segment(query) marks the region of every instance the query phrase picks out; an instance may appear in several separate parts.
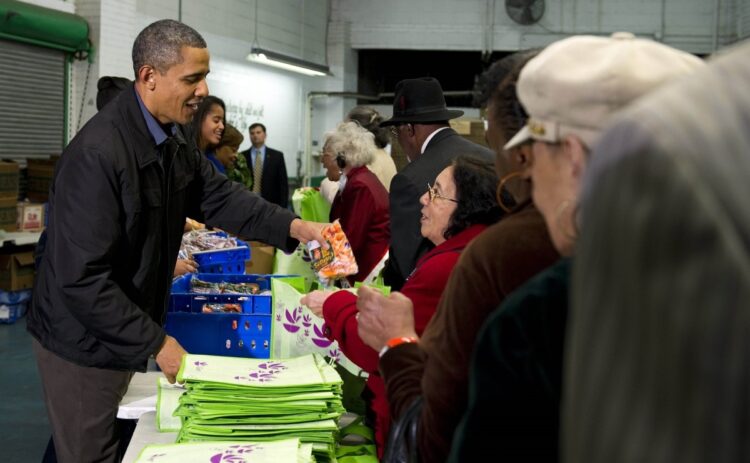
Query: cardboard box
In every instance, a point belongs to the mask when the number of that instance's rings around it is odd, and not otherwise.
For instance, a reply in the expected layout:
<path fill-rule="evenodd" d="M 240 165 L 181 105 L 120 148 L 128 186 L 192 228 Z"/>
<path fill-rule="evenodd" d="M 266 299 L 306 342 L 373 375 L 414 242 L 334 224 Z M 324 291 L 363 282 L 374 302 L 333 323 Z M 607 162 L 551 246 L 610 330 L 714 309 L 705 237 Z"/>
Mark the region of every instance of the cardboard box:
<path fill-rule="evenodd" d="M 27 159 L 27 170 L 28 178 L 27 197 L 34 202 L 46 202 L 48 199 L 50 186 L 52 182 L 56 162 L 59 160 L 59 156 L 53 156 L 49 159 Z"/>
<path fill-rule="evenodd" d="M 19 167 L 17 163 L 10 161 L 0 161 L 0 198 L 5 199 L 11 198 L 17 200 L 19 192 Z"/>
<path fill-rule="evenodd" d="M 473 118 L 466 118 L 462 119 L 451 120 L 450 123 L 451 127 L 460 135 L 464 138 L 483 146 L 487 146 L 485 137 L 484 120 Z"/>
<path fill-rule="evenodd" d="M 11 231 L 16 231 L 17 227 L 17 206 L 18 202 L 16 197 L 11 198 L 6 198 L 0 199 L 0 229 L 10 232 Z"/>
<path fill-rule="evenodd" d="M 24 289 L 32 288 L 34 281 L 34 256 L 33 251 L 15 253 L 0 255 L 0 289 L 8 291 L 18 291 Z"/>
<path fill-rule="evenodd" d="M 19 202 L 17 205 L 17 227 L 18 231 L 40 231 L 44 229 L 45 225 L 45 204 L 41 203 Z"/>
<path fill-rule="evenodd" d="M 246 262 L 246 274 L 272 274 L 274 259 L 276 248 L 259 242 L 250 242 L 251 248 L 251 256 L 250 260 Z"/>

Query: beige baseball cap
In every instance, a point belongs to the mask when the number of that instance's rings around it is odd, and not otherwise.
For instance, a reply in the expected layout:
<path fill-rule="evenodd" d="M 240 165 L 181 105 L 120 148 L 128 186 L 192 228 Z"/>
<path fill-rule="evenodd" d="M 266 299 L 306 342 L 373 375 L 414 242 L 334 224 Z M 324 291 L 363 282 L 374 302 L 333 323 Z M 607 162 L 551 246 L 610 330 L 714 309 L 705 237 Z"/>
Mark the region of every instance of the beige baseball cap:
<path fill-rule="evenodd" d="M 548 46 L 525 65 L 520 74 L 517 86 L 519 99 L 529 115 L 527 123 L 503 148 L 510 149 L 530 140 L 536 140 L 553 143 L 558 142 L 566 135 L 575 134 L 590 147 L 596 140 L 611 116 L 640 96 L 677 77 L 690 73 L 704 65 L 703 61 L 695 56 L 651 40 L 636 38 L 631 32 L 616 32 L 610 37 L 576 36 L 561 40 Z"/>

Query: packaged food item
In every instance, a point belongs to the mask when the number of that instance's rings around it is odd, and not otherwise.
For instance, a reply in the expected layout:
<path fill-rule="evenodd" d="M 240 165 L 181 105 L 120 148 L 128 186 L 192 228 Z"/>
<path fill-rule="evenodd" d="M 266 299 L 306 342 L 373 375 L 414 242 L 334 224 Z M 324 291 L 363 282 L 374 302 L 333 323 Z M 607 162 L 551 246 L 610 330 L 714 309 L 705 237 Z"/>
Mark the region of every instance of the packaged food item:
<path fill-rule="evenodd" d="M 326 284 L 333 280 L 343 279 L 348 276 L 358 273 L 358 267 L 349 242 L 338 220 L 336 220 L 331 225 L 324 228 L 321 233 L 328 244 L 330 248 L 326 249 L 316 241 L 307 242 L 307 248 L 311 258 L 311 264 L 319 279 Z"/>
<path fill-rule="evenodd" d="M 239 304 L 227 303 L 207 303 L 202 306 L 202 313 L 242 313 L 242 308 Z"/>
<path fill-rule="evenodd" d="M 238 246 L 237 238 L 229 236 L 222 232 L 214 232 L 206 230 L 194 230 L 184 234 L 182 240 L 179 254 L 179 258 L 184 259 L 191 258 L 193 253 L 198 252 L 234 248 Z"/>
<path fill-rule="evenodd" d="M 210 294 L 240 294 L 255 295 L 260 292 L 260 287 L 257 283 L 243 282 L 234 283 L 226 282 L 207 282 L 194 277 L 190 281 L 191 290 L 193 293 Z"/>

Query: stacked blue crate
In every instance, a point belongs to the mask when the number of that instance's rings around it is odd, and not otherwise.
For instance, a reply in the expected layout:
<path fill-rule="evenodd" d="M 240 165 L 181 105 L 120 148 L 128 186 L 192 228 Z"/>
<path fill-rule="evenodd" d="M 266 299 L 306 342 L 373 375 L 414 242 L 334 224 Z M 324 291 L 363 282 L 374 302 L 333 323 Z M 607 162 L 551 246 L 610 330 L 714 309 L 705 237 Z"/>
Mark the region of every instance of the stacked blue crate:
<path fill-rule="evenodd" d="M 235 294 L 209 294 L 195 293 L 191 291 L 192 278 L 211 283 L 225 282 L 230 283 L 252 283 L 257 284 L 261 292 L 270 291 L 270 275 L 249 275 L 205 274 L 186 274 L 174 280 L 165 326 L 167 333 L 175 338 L 190 353 L 240 357 L 269 358 L 272 320 L 272 305 L 270 293 L 253 295 Z M 203 309 L 206 304 L 234 304 L 240 308 L 241 313 L 203 313 Z"/>
<path fill-rule="evenodd" d="M 7 324 L 12 324 L 20 318 L 26 313 L 27 305 L 30 301 L 32 293 L 32 289 L 25 289 L 27 290 L 13 291 L 6 291 L 0 290 L 0 323 Z"/>
<path fill-rule="evenodd" d="M 237 247 L 197 252 L 193 253 L 192 257 L 198 265 L 200 273 L 231 274 L 245 274 L 245 262 L 251 259 L 250 248 L 246 242 L 237 239 Z M 226 236 L 222 231 L 215 234 Z"/>

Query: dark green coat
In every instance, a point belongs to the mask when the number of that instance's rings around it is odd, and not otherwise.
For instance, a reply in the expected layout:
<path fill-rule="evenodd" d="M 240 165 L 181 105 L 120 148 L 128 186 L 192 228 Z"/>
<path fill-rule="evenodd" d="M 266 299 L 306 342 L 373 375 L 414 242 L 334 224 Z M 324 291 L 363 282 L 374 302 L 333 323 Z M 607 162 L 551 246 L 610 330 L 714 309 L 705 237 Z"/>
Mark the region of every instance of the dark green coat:
<path fill-rule="evenodd" d="M 563 259 L 529 281 L 512 294 L 489 318 L 480 332 L 471 366 L 468 408 L 455 434 L 450 460 L 454 462 L 485 461 L 490 454 L 499 460 L 557 462 L 561 388 L 562 355 L 568 306 L 570 259 Z"/>

